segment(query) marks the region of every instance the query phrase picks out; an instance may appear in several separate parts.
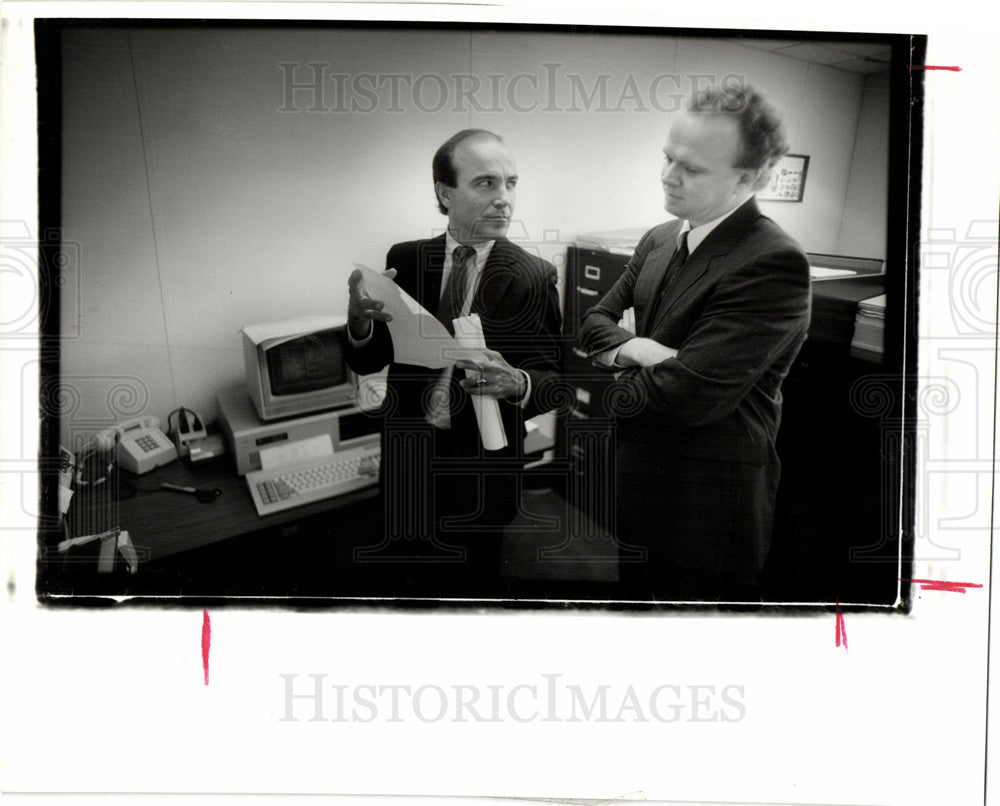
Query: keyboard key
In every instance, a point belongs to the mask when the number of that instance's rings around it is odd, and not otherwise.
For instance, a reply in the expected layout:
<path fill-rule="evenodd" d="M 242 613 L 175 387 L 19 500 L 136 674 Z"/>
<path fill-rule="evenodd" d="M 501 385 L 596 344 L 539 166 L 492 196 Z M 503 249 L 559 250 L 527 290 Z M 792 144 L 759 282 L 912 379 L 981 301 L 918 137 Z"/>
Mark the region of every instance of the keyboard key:
<path fill-rule="evenodd" d="M 380 447 L 370 445 L 284 467 L 251 472 L 246 479 L 259 515 L 263 515 L 340 495 L 377 484 L 380 459 Z"/>

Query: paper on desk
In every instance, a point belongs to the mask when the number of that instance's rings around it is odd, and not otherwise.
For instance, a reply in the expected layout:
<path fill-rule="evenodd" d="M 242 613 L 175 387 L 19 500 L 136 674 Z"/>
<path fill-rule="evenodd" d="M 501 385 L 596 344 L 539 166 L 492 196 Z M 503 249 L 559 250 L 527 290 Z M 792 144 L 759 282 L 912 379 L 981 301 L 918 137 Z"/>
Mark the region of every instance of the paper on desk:
<path fill-rule="evenodd" d="M 128 531 L 122 530 L 119 534 L 117 540 L 117 549 L 126 561 L 129 573 L 134 574 L 138 571 L 138 556 L 135 548 L 132 542 Z"/>
<path fill-rule="evenodd" d="M 852 276 L 857 274 L 855 270 L 823 267 L 816 267 L 810 266 L 810 274 L 812 279 L 817 280 L 833 279 Z"/>
<path fill-rule="evenodd" d="M 470 356 L 469 351 L 461 348 L 456 340 L 439 321 L 394 282 L 379 272 L 355 262 L 354 266 L 362 272 L 365 294 L 384 303 L 383 311 L 390 314 L 393 318 L 387 325 L 393 342 L 394 362 L 439 369 L 453 365 L 456 360 Z"/>
<path fill-rule="evenodd" d="M 486 450 L 500 450 L 508 444 L 500 413 L 498 401 L 494 397 L 483 395 L 470 395 L 477 420 L 483 445 Z M 486 348 L 485 341 L 480 320 L 476 313 L 468 316 L 454 319 L 455 340 L 464 348 Z M 471 374 L 471 370 L 466 370 L 467 377 Z"/>
<path fill-rule="evenodd" d="M 260 456 L 261 469 L 267 470 L 293 463 L 330 456 L 334 453 L 332 439 L 330 433 L 326 433 L 289 442 L 261 448 L 259 452 Z"/>

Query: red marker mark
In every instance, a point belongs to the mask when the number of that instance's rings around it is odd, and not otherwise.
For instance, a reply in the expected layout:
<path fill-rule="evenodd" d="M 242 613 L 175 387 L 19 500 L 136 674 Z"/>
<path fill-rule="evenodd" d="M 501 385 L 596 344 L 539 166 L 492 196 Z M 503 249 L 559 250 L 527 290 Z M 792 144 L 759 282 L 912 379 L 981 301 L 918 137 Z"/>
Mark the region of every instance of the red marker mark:
<path fill-rule="evenodd" d="M 838 601 L 836 604 L 836 646 L 840 647 L 842 642 L 846 652 L 848 650 L 848 646 L 846 633 L 846 629 L 842 612 Z"/>
<path fill-rule="evenodd" d="M 909 69 L 914 70 L 943 70 L 945 71 L 960 72 L 962 68 L 958 66 L 940 65 L 926 65 L 922 66 L 918 65 L 909 65 Z"/>
<path fill-rule="evenodd" d="M 202 659 L 204 675 L 204 685 L 209 685 L 209 656 L 211 640 L 211 624 L 208 612 L 206 609 L 203 614 L 202 636 L 201 640 L 202 652 Z"/>
<path fill-rule="evenodd" d="M 908 582 L 920 585 L 921 590 L 931 590 L 938 591 L 955 592 L 964 594 L 968 588 L 982 588 L 983 584 L 977 583 L 951 582 L 942 580 L 922 579 L 900 579 L 901 582 Z"/>

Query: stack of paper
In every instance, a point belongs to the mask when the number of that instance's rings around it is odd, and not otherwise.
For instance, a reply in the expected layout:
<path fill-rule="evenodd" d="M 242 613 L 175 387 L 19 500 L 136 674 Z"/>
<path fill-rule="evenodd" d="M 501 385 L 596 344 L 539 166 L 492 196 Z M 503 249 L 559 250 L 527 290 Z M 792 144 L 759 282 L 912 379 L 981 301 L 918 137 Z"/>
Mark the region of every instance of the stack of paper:
<path fill-rule="evenodd" d="M 851 355 L 862 359 L 881 361 L 884 350 L 884 339 L 886 296 L 885 294 L 860 301 L 858 305 L 853 338 L 851 344 Z"/>
<path fill-rule="evenodd" d="M 623 254 L 631 256 L 642 236 L 648 231 L 649 227 L 641 227 L 580 234 L 575 241 L 578 247 Z"/>
<path fill-rule="evenodd" d="M 835 279 L 844 277 L 855 276 L 859 272 L 849 269 L 810 266 L 810 275 L 813 280 L 820 280 Z"/>

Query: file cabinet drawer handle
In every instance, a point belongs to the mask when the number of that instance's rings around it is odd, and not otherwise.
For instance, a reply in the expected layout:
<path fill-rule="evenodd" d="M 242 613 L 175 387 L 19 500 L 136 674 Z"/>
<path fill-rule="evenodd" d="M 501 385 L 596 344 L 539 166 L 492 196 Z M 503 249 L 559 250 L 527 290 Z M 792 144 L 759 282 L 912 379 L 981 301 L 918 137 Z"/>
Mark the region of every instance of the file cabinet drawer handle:
<path fill-rule="evenodd" d="M 595 290 L 589 289 L 579 286 L 577 286 L 577 292 L 586 296 L 597 297 L 599 294 L 599 292 Z"/>

